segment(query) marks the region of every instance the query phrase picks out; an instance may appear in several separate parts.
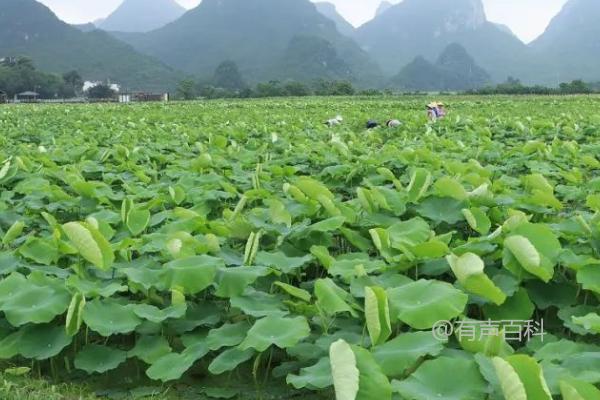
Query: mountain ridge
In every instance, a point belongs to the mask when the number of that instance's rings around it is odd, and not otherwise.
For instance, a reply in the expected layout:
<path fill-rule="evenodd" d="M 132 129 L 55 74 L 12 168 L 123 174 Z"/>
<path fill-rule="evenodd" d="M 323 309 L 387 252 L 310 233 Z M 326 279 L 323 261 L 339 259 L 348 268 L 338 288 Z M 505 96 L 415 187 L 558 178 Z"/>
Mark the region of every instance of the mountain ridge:
<path fill-rule="evenodd" d="M 135 32 L 148 32 L 162 27 L 182 16 L 187 10 L 174 0 L 124 0 L 110 15 L 97 24 L 98 28 L 108 31 Z"/>

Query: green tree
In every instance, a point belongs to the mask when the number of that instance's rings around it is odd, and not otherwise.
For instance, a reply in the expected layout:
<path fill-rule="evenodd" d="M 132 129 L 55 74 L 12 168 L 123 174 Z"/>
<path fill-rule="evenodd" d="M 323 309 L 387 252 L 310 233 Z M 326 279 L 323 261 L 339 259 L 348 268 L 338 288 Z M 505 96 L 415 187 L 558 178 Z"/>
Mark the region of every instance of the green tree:
<path fill-rule="evenodd" d="M 194 81 L 188 79 L 180 82 L 178 86 L 176 91 L 178 97 L 184 100 L 192 100 L 196 98 L 196 85 Z"/>
<path fill-rule="evenodd" d="M 63 75 L 62 77 L 65 83 L 66 84 L 71 88 L 74 93 L 76 93 L 80 91 L 84 83 L 82 78 L 78 72 L 74 70 L 68 72 L 64 74 Z"/>
<path fill-rule="evenodd" d="M 215 87 L 230 90 L 240 90 L 246 87 L 246 85 L 237 65 L 235 62 L 229 60 L 221 63 L 216 69 L 214 74 L 213 81 Z"/>
<path fill-rule="evenodd" d="M 111 99 L 116 96 L 116 92 L 107 84 L 101 83 L 87 90 L 86 94 L 88 98 L 95 99 Z"/>
<path fill-rule="evenodd" d="M 309 96 L 311 93 L 310 88 L 306 85 L 300 82 L 298 82 L 292 81 L 285 84 L 283 88 L 287 96 Z"/>

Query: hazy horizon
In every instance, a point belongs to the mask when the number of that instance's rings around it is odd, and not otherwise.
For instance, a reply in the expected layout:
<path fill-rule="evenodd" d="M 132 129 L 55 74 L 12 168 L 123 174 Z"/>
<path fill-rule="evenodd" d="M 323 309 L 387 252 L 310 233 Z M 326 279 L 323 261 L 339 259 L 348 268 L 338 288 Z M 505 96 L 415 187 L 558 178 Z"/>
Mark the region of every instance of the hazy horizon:
<path fill-rule="evenodd" d="M 558 13 L 567 0 L 483 0 L 488 18 L 491 21 L 507 25 L 522 41 L 529 43 L 543 33 L 551 19 Z M 69 23 L 82 23 L 91 22 L 107 16 L 118 7 L 123 0 L 104 0 L 100 2 L 96 0 L 39 0 L 53 10 L 60 18 Z M 372 19 L 381 0 L 327 0 L 335 4 L 339 11 L 353 26 L 359 26 Z M 188 9 L 200 4 L 200 0 L 175 0 Z M 390 0 L 394 3 L 398 3 L 402 0 Z M 320 0 L 311 0 L 315 3 Z"/>

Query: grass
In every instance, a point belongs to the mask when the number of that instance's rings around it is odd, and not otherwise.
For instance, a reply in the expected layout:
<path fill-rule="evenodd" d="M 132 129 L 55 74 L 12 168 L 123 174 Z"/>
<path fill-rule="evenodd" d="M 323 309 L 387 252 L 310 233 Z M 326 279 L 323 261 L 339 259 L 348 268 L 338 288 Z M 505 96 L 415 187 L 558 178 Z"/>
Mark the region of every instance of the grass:
<path fill-rule="evenodd" d="M 34 379 L 26 376 L 17 377 L 4 374 L 0 374 L 0 399 L 5 400 L 81 400 L 96 399 L 97 397 L 91 394 L 85 387 L 68 384 L 59 384 L 55 385 L 43 380 Z"/>

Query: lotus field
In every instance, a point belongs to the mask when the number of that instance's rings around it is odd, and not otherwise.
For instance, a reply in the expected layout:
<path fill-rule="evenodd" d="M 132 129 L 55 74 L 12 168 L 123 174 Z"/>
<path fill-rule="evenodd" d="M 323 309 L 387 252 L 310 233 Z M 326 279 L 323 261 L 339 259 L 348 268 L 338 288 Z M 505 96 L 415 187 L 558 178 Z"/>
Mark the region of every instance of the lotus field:
<path fill-rule="evenodd" d="M 2 368 L 31 367 L 30 373 L 59 381 L 86 382 L 123 394 L 172 388 L 186 398 L 388 400 L 483 400 L 599 400 L 600 393 L 600 97 L 497 98 L 449 97 L 449 117 L 432 125 L 425 117 L 426 98 L 296 99 L 134 105 L 26 106 L 0 107 L 0 355 Z M 401 128 L 364 130 L 364 123 L 369 119 L 400 118 Z M 331 129 L 322 123 L 339 113 L 345 122 Z"/>

